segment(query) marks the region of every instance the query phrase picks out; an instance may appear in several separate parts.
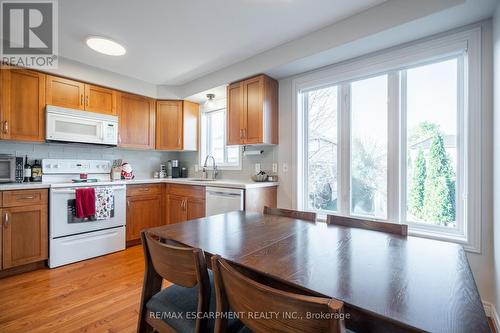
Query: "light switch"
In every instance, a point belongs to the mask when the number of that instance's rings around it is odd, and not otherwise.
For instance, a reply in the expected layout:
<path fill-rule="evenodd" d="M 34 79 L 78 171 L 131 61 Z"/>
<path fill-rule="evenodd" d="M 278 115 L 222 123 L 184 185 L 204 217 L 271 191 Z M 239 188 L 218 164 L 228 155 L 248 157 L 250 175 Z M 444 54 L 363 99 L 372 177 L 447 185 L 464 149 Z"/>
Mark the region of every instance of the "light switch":
<path fill-rule="evenodd" d="M 289 168 L 288 169 L 288 165 L 287 163 L 283 163 L 283 164 L 282 168 L 284 173 L 287 173 Z"/>
<path fill-rule="evenodd" d="M 272 171 L 273 173 L 277 173 L 278 171 L 278 165 L 277 163 L 273 163 L 272 166 Z"/>

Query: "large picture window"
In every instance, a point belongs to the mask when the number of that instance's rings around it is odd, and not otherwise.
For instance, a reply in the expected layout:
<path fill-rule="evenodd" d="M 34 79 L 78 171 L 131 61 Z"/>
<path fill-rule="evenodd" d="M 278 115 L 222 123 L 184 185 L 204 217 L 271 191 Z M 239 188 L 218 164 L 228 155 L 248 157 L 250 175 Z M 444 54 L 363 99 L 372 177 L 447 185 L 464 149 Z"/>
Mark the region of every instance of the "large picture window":
<path fill-rule="evenodd" d="M 298 208 L 319 212 L 320 216 L 335 214 L 409 224 L 410 233 L 428 237 L 458 241 L 468 246 L 473 251 L 478 251 L 480 225 L 470 216 L 477 216 L 480 174 L 477 136 L 480 132 L 479 109 L 471 110 L 479 105 L 473 82 L 477 82 L 479 70 L 478 59 L 476 32 L 463 33 L 469 39 L 467 44 L 452 43 L 451 50 L 441 54 L 429 52 L 430 48 L 411 48 L 388 60 L 379 55 L 376 61 L 371 59 L 359 66 L 348 64 L 338 70 L 332 69 L 330 79 L 323 73 L 314 73 L 304 78 L 302 88 L 296 88 L 299 111 L 299 155 L 303 154 L 298 167 Z M 390 64 L 386 70 L 372 71 L 377 62 Z M 393 58 L 409 60 L 394 66 Z M 443 49 L 444 41 L 435 44 L 439 50 Z M 425 54 L 419 58 L 417 52 Z M 310 77 L 319 77 L 316 81 Z"/>

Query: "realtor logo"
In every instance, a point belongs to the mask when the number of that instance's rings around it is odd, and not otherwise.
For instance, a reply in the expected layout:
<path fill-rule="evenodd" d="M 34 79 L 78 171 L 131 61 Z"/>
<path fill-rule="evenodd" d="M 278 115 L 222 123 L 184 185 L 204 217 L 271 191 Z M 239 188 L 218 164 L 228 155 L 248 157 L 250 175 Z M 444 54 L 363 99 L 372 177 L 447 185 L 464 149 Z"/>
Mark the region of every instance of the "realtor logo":
<path fill-rule="evenodd" d="M 57 68 L 57 0 L 35 1 L 1 1 L 1 16 L 2 20 L 1 29 L 1 51 L 2 63 L 7 63 L 11 65 L 42 69 Z"/>

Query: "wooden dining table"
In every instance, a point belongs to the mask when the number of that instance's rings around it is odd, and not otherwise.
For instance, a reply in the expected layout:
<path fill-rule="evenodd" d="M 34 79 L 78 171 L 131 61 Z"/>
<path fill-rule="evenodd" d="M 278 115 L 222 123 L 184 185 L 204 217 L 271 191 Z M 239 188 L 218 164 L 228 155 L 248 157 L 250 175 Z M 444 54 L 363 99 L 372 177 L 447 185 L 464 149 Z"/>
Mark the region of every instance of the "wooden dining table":
<path fill-rule="evenodd" d="M 416 237 L 409 237 L 362 229 L 316 223 L 297 219 L 239 211 L 202 218 L 180 223 L 147 229 L 162 238 L 171 239 L 182 244 L 203 249 L 207 257 L 217 254 L 243 268 L 261 275 L 288 288 L 307 294 L 334 298 L 344 302 L 344 312 L 350 316 L 346 321 L 346 327 L 357 332 L 477 332 L 490 332 L 482 302 L 463 248 L 457 244 Z"/>

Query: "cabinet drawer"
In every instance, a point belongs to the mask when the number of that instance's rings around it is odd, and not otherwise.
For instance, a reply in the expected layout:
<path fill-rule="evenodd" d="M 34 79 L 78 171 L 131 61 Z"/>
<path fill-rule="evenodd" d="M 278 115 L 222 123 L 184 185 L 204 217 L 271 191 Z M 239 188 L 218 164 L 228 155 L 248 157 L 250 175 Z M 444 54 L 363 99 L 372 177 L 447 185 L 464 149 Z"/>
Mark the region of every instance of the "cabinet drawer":
<path fill-rule="evenodd" d="M 168 194 L 170 194 L 184 197 L 204 199 L 205 197 L 205 186 L 189 185 L 168 184 L 167 186 L 167 190 Z"/>
<path fill-rule="evenodd" d="M 48 204 L 48 190 L 44 189 L 42 190 L 26 190 L 4 191 L 2 194 L 3 207 L 11 207 L 32 205 L 39 204 Z"/>
<path fill-rule="evenodd" d="M 145 184 L 143 185 L 127 185 L 127 196 L 149 195 L 155 195 L 162 194 L 163 184 Z"/>

